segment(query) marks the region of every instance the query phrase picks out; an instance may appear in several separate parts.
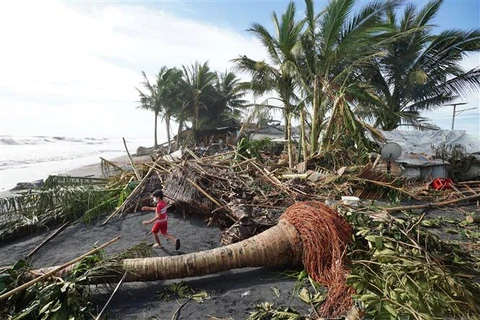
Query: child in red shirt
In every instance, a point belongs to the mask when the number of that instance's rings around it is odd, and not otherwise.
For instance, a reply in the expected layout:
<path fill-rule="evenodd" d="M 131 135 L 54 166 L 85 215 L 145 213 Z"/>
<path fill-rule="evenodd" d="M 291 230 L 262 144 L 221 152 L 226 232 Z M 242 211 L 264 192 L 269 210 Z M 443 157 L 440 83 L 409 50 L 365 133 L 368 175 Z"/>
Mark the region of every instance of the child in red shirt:
<path fill-rule="evenodd" d="M 149 211 L 147 210 L 155 211 L 155 217 L 147 221 L 143 221 L 143 225 L 154 224 L 152 228 L 152 232 L 157 243 L 153 245 L 156 247 L 163 248 L 157 233 L 160 231 L 164 237 L 174 242 L 175 242 L 175 248 L 177 251 L 180 247 L 180 239 L 174 237 L 167 232 L 168 222 L 167 208 L 171 206 L 167 204 L 163 199 L 164 196 L 162 190 L 155 190 L 152 194 L 153 202 L 157 203 L 156 207 L 152 207 L 144 206 L 141 209 L 144 211 Z"/>

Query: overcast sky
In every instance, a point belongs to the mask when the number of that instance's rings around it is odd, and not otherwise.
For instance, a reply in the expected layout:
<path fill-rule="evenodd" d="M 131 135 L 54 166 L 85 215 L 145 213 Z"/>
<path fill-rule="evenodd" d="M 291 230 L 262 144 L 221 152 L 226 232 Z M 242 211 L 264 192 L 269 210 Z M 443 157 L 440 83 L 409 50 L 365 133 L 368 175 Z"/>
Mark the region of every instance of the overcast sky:
<path fill-rule="evenodd" d="M 138 95 L 135 89 L 140 83 L 142 69 L 151 77 L 164 65 L 171 67 L 207 61 L 214 70 L 222 71 L 232 68 L 230 60 L 241 54 L 256 59 L 264 58 L 265 52 L 261 44 L 245 31 L 254 21 L 271 27 L 271 12 L 283 13 L 288 1 L 172 1 L 1 1 L 0 6 L 0 37 L 2 44 L 0 51 L 0 135 L 43 135 L 91 137 L 153 137 L 153 113 L 138 109 Z M 480 27 L 480 5 L 478 0 L 450 0 L 445 2 L 437 19 L 438 29 L 459 28 L 466 30 Z M 457 115 L 454 129 L 465 129 L 472 135 L 480 136 L 480 108 Z M 440 127 L 450 129 L 453 107 L 445 107 L 427 115 Z M 480 93 L 476 92 L 458 100 L 469 104 L 457 107 L 459 110 L 480 106 Z M 465 60 L 464 66 L 470 68 L 480 65 L 480 53 Z M 165 141 L 164 125 L 159 125 L 159 140 Z M 324 8 L 326 1 L 317 2 L 317 7 Z M 303 9 L 303 1 L 298 3 L 300 13 Z"/>

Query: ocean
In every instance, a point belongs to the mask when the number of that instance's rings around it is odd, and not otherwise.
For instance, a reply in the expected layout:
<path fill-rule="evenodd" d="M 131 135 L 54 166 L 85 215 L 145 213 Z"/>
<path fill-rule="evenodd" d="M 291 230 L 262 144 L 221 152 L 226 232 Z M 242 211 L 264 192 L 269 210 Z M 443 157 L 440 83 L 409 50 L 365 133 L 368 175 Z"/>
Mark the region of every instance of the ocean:
<path fill-rule="evenodd" d="M 15 187 L 18 182 L 31 182 L 36 180 L 45 179 L 51 174 L 61 174 L 78 167 L 91 164 L 100 163 L 100 157 L 110 160 L 127 154 L 126 153 L 122 138 L 97 138 L 85 137 L 81 138 L 71 137 L 39 136 L 16 136 L 0 135 L 0 191 L 6 191 Z M 153 146 L 153 138 L 131 138 L 125 137 L 129 153 L 134 154 L 139 146 L 149 147 Z"/>

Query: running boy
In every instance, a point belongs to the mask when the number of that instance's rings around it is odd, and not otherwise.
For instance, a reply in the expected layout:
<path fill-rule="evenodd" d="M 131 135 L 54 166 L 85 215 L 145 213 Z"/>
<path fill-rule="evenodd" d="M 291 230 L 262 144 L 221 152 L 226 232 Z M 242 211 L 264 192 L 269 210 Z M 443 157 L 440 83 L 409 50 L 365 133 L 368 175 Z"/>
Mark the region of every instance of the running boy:
<path fill-rule="evenodd" d="M 164 196 L 162 190 L 155 190 L 152 194 L 153 202 L 157 204 L 156 207 L 152 207 L 144 206 L 141 209 L 144 211 L 149 211 L 147 210 L 155 211 L 155 217 L 150 220 L 143 221 L 143 225 L 154 224 L 152 228 L 152 232 L 157 243 L 153 247 L 163 248 L 159 238 L 158 233 L 160 231 L 164 237 L 170 240 L 175 243 L 175 248 L 177 251 L 180 247 L 180 239 L 174 237 L 167 232 L 168 220 L 167 209 L 171 206 L 167 204 L 163 199 Z"/>

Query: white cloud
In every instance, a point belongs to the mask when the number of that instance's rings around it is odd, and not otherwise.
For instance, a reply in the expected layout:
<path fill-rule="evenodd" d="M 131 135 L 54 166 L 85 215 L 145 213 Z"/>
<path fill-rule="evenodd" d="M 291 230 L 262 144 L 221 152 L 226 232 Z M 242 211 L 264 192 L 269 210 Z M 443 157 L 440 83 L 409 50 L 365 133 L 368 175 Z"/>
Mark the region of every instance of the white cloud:
<path fill-rule="evenodd" d="M 0 3 L 0 36 L 3 44 L 0 53 L 0 104 L 3 112 L 0 120 L 1 134 L 92 135 L 153 135 L 153 117 L 148 111 L 136 110 L 138 95 L 135 89 L 140 83 L 142 69 L 151 77 L 164 65 L 173 66 L 189 65 L 197 61 L 209 61 L 212 68 L 221 72 L 232 67 L 230 60 L 242 53 L 261 60 L 264 50 L 258 42 L 233 31 L 207 24 L 179 18 L 165 11 L 140 4 L 102 3 L 77 3 L 70 5 L 57 1 L 19 2 L 9 1 Z M 161 125 L 159 129 L 160 140 L 164 140 L 166 135 Z"/>
<path fill-rule="evenodd" d="M 152 78 L 162 65 L 173 66 L 189 65 L 197 61 L 209 61 L 212 68 L 221 71 L 232 67 L 230 60 L 244 54 L 254 59 L 264 59 L 265 51 L 259 42 L 234 31 L 213 25 L 180 18 L 164 10 L 150 6 L 146 3 L 106 3 L 86 2 L 64 3 L 56 1 L 1 1 L 0 6 L 0 38 L 2 42 L 0 53 L 0 134 L 21 134 L 103 136 L 153 136 L 153 117 L 149 112 L 136 109 L 138 97 L 135 87 L 140 86 L 142 69 Z M 477 116 L 459 115 L 454 126 L 480 136 L 479 109 L 471 111 Z M 450 128 L 452 107 L 445 107 L 424 115 L 443 128 Z M 480 107 L 480 96 L 477 91 L 459 100 L 470 102 L 463 108 Z M 480 53 L 465 59 L 463 65 L 468 69 L 480 65 Z M 160 140 L 166 140 L 164 129 L 161 124 L 159 130 Z"/>

